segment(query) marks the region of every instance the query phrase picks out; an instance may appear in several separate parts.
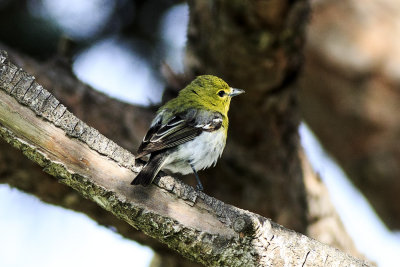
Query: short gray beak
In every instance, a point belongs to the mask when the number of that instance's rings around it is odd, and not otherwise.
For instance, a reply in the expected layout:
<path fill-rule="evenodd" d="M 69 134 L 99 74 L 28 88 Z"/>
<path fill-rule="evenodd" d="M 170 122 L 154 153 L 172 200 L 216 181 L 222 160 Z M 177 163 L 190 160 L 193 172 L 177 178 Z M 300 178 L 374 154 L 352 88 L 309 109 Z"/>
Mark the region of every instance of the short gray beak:
<path fill-rule="evenodd" d="M 245 91 L 241 89 L 233 88 L 230 89 L 232 90 L 231 93 L 230 92 L 229 96 L 232 97 L 239 95 L 243 93 L 245 93 Z"/>

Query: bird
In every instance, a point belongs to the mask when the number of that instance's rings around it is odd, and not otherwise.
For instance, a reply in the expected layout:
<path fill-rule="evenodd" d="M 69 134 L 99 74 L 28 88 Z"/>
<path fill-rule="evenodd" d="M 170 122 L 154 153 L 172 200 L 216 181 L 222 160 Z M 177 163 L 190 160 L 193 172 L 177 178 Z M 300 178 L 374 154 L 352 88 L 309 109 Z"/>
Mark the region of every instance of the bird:
<path fill-rule="evenodd" d="M 185 175 L 193 172 L 197 181 L 196 190 L 204 191 L 197 172 L 215 165 L 222 154 L 226 143 L 228 126 L 228 111 L 230 106 L 231 98 L 245 92 L 244 90 L 230 87 L 224 80 L 212 75 L 202 75 L 195 78 L 192 82 L 179 92 L 178 96 L 172 99 L 159 108 L 152 122 L 137 151 L 136 159 L 141 159 L 150 155 L 149 160 L 130 184 L 146 186 L 150 184 L 161 170 Z"/>

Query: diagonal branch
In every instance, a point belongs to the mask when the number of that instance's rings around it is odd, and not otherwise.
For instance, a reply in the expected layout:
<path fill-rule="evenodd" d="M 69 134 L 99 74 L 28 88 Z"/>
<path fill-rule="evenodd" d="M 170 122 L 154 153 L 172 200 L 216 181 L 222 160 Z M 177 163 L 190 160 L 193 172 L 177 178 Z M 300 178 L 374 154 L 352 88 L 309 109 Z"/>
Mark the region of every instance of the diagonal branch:
<path fill-rule="evenodd" d="M 282 227 L 263 217 L 226 204 L 204 194 L 195 191 L 190 187 L 168 176 L 161 177 L 156 186 L 146 188 L 129 186 L 129 182 L 140 167 L 134 163 L 134 156 L 74 116 L 58 100 L 35 81 L 33 77 L 7 60 L 6 52 L 0 51 L 0 136 L 42 167 L 44 171 L 58 178 L 60 182 L 72 187 L 81 194 L 136 228 L 164 243 L 189 258 L 207 265 L 251 266 L 267 264 L 277 265 L 286 262 L 296 266 L 307 262 L 309 266 L 338 264 L 360 266 L 367 266 L 367 264 L 333 248 Z"/>
<path fill-rule="evenodd" d="M 9 59 L 15 62 L 25 70 L 33 74 L 43 87 L 51 88 L 49 91 L 72 112 L 78 117 L 94 127 L 123 147 L 131 150 L 137 146 L 145 132 L 153 113 L 151 109 L 130 105 L 108 97 L 77 80 L 75 76 L 64 67 L 58 65 L 46 63 L 42 64 L 31 58 L 10 48 L 0 44 L 0 48 L 8 51 Z M 83 198 L 74 190 L 58 182 L 49 175 L 43 172 L 40 167 L 31 161 L 27 160 L 23 155 L 0 138 L 0 183 L 5 183 L 31 194 L 48 203 L 84 213 L 101 225 L 110 226 L 123 236 L 149 246 L 164 257 L 172 254 L 164 245 L 138 231 L 133 230 L 128 224 L 105 211 L 93 202 Z M 20 166 L 25 166 L 21 170 Z"/>

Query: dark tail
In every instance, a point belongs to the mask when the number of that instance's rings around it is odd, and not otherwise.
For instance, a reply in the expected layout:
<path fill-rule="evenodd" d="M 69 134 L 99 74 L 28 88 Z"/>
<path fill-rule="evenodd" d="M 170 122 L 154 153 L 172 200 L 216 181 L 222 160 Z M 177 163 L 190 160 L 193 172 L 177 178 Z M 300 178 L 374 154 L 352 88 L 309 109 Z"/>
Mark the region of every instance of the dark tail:
<path fill-rule="evenodd" d="M 161 154 L 158 154 L 153 157 L 152 155 L 147 163 L 140 172 L 133 180 L 130 185 L 137 185 L 141 184 L 143 186 L 147 186 L 152 183 L 152 182 L 156 176 L 159 172 L 165 159 L 165 155 Z"/>

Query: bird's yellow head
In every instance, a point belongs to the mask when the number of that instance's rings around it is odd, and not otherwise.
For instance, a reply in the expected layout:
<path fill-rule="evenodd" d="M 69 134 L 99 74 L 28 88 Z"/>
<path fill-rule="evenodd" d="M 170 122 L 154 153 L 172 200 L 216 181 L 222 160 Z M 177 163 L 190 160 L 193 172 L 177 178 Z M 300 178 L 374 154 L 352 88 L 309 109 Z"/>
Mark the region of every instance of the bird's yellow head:
<path fill-rule="evenodd" d="M 229 109 L 231 98 L 234 96 L 244 93 L 244 90 L 230 87 L 226 82 L 219 78 L 215 76 L 211 75 L 203 75 L 199 76 L 180 92 L 177 98 L 181 105 L 194 107 L 216 111 L 226 116 Z"/>

